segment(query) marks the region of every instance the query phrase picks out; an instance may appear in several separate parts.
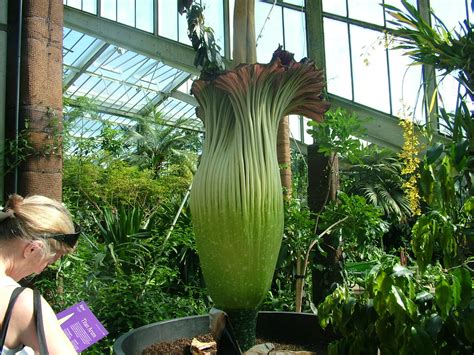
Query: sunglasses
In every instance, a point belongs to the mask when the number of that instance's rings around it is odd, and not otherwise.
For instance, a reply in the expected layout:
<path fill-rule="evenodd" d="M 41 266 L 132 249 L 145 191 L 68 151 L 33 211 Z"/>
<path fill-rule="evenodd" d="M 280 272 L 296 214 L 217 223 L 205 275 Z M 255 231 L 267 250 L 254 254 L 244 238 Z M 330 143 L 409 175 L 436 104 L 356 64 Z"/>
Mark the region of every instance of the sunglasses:
<path fill-rule="evenodd" d="M 55 234 L 44 236 L 45 239 L 53 239 L 61 242 L 72 248 L 74 248 L 77 243 L 79 237 L 81 233 L 81 230 L 79 226 L 75 225 L 74 224 L 74 228 L 76 232 L 68 234 Z"/>

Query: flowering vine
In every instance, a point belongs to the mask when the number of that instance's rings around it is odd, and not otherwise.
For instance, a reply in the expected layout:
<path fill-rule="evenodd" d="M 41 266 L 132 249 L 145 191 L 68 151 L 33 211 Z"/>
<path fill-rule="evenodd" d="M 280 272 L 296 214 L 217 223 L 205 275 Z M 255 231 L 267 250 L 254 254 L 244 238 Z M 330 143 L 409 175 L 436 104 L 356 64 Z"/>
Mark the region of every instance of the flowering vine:
<path fill-rule="evenodd" d="M 405 119 L 400 119 L 400 125 L 403 130 L 404 143 L 401 151 L 399 155 L 403 163 L 402 170 L 402 174 L 407 177 L 405 181 L 402 185 L 402 187 L 409 201 L 411 211 L 414 216 L 421 214 L 420 203 L 420 197 L 417 184 L 418 179 L 420 175 L 418 168 L 420 164 L 420 160 L 418 157 L 421 147 L 417 134 L 416 134 L 413 120 L 404 118 Z"/>

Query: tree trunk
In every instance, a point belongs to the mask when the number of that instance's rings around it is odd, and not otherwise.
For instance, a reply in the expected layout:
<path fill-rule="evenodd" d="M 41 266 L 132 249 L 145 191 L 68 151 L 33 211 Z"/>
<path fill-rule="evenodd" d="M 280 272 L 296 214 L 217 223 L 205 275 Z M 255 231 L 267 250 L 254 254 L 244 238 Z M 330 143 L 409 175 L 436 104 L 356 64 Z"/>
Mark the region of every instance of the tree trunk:
<path fill-rule="evenodd" d="M 322 211 L 327 202 L 335 200 L 338 187 L 338 159 L 336 155 L 332 154 L 328 157 L 323 154 L 318 152 L 318 146 L 314 144 L 308 147 L 308 206 L 313 213 L 318 214 Z M 314 253 L 312 272 L 312 300 L 315 305 L 320 304 L 328 294 L 330 294 L 335 284 L 342 282 L 342 253 L 338 234 L 332 233 L 323 237 L 322 249 L 326 252 L 326 256 L 316 250 Z"/>
<path fill-rule="evenodd" d="M 17 135 L 21 137 L 18 147 L 24 161 L 18 168 L 16 176 L 6 181 L 5 192 L 9 194 L 15 192 L 25 195 L 40 194 L 59 200 L 62 196 L 62 53 L 63 19 L 63 3 L 59 0 L 24 0 L 23 5 L 20 74 L 19 103 L 14 97 L 12 92 L 8 98 L 8 116 L 6 122 L 6 130 L 11 135 L 7 138 L 14 140 Z M 18 110 L 18 123 L 15 117 L 15 110 Z M 12 1 L 8 5 L 15 6 L 16 2 Z M 9 65 L 14 61 L 9 61 Z"/>
<path fill-rule="evenodd" d="M 289 117 L 285 116 L 280 122 L 278 130 L 277 141 L 277 155 L 278 161 L 280 168 L 280 174 L 283 192 L 283 196 L 287 202 L 291 199 L 292 189 L 292 181 L 291 158 L 291 153 L 289 133 Z"/>

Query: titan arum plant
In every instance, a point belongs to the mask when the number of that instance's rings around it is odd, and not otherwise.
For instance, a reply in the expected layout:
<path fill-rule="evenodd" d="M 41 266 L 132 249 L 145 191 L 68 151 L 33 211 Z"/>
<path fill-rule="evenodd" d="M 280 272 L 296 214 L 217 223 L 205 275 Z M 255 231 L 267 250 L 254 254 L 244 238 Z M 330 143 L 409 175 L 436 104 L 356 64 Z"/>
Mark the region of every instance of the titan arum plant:
<path fill-rule="evenodd" d="M 283 197 L 276 153 L 277 131 L 279 122 L 285 115 L 298 114 L 320 121 L 330 105 L 322 99 L 321 93 L 324 85 L 323 73 L 310 60 L 294 61 L 292 54 L 278 48 L 269 64 L 243 64 L 230 71 L 220 71 L 218 75 L 195 81 L 191 91 L 199 103 L 198 116 L 204 122 L 205 140 L 200 164 L 194 178 L 190 201 L 191 214 L 202 268 L 208 291 L 217 308 L 224 310 L 229 316 L 241 348 L 244 352 L 254 344 L 257 311 L 270 287 L 282 239 L 284 218 L 283 209 Z"/>

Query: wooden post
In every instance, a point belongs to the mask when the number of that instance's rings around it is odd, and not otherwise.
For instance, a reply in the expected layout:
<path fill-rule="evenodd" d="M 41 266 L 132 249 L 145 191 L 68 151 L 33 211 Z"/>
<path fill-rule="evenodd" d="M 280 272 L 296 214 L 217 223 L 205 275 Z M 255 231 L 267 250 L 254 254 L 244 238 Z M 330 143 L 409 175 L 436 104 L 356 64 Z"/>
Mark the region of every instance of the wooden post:
<path fill-rule="evenodd" d="M 318 214 L 329 201 L 335 200 L 338 187 L 338 158 L 333 154 L 326 156 L 318 151 L 318 146 L 315 144 L 308 146 L 308 206 L 313 213 Z M 339 241 L 339 236 L 331 234 L 324 237 L 324 243 L 320 246 L 326 252 L 326 256 L 316 251 L 314 254 L 312 273 L 312 300 L 315 305 L 320 304 L 330 292 L 334 284 L 342 281 L 342 254 Z M 319 265 L 316 269 L 315 265 Z"/>
<path fill-rule="evenodd" d="M 284 200 L 288 202 L 291 198 L 292 192 L 292 181 L 291 158 L 291 152 L 289 132 L 289 118 L 290 117 L 286 116 L 281 119 L 278 129 L 277 140 L 277 157 L 280 169 L 280 176 L 282 185 Z"/>

